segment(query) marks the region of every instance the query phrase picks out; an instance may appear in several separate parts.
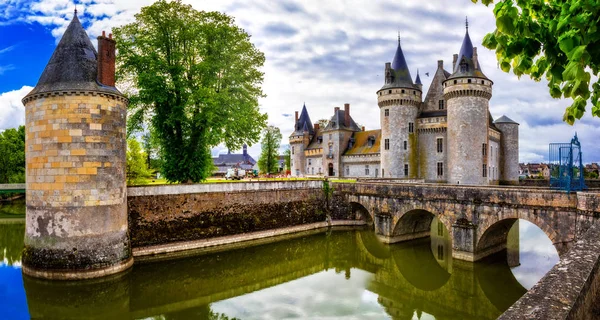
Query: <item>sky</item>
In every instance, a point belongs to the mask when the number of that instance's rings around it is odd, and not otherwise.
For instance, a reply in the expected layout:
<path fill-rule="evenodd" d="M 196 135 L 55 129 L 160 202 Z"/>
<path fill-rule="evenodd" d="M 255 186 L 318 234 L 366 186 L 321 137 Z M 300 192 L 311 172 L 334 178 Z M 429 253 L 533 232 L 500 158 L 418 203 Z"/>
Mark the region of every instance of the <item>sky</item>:
<path fill-rule="evenodd" d="M 506 115 L 520 124 L 520 162 L 539 162 L 548 160 L 548 144 L 552 142 L 569 142 L 576 132 L 582 144 L 584 162 L 600 162 L 600 151 L 595 142 L 600 133 L 600 118 L 592 118 L 590 110 L 573 126 L 563 123 L 562 118 L 565 108 L 571 104 L 571 99 L 551 99 L 546 82 L 534 82 L 526 76 L 519 79 L 513 74 L 504 73 L 498 67 L 495 53 L 481 46 L 484 35 L 496 29 L 492 8 L 466 0 L 405 0 L 401 1 L 321 0 L 183 0 L 199 10 L 224 12 L 235 18 L 236 23 L 251 35 L 251 40 L 266 56 L 263 90 L 267 97 L 259 99 L 260 110 L 268 114 L 270 124 L 280 128 L 283 136 L 282 144 L 287 144 L 294 125 L 294 112 L 306 105 L 313 123 L 332 116 L 334 107 L 343 107 L 344 103 L 350 103 L 352 118 L 368 129 L 380 129 L 376 92 L 383 84 L 384 65 L 393 59 L 399 31 L 404 53 L 413 78 L 419 70 L 424 86 L 424 96 L 437 66 L 437 60 L 444 60 L 445 70 L 451 70 L 452 54 L 458 53 L 465 31 L 465 17 L 469 16 L 469 35 L 477 48 L 482 71 L 494 82 L 490 110 L 494 118 Z M 142 6 L 150 5 L 153 0 L 0 0 L 0 130 L 24 124 L 24 108 L 20 100 L 34 87 L 60 38 L 73 15 L 73 8 L 77 5 L 79 17 L 93 42 L 100 33 L 133 21 Z M 260 152 L 260 144 L 249 147 L 249 153 L 257 159 Z M 224 147 L 216 147 L 212 154 L 227 152 Z"/>

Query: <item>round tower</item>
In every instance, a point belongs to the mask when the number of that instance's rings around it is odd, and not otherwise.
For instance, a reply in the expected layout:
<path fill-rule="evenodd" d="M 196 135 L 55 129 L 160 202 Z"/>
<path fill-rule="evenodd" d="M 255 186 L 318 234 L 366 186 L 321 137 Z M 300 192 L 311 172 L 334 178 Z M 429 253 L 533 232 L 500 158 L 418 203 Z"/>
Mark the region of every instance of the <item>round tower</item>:
<path fill-rule="evenodd" d="M 22 101 L 26 109 L 26 166 L 27 174 L 26 227 L 22 269 L 25 274 L 35 277 L 54 279 L 79 279 L 99 277 L 119 272 L 131 266 L 133 262 L 128 234 L 125 171 L 126 129 L 126 108 L 128 101 L 115 87 L 115 42 L 111 35 L 98 37 L 98 54 L 74 12 L 74 16 L 35 87 Z"/>
<path fill-rule="evenodd" d="M 500 173 L 499 177 L 500 181 L 511 184 L 518 183 L 519 175 L 519 154 L 518 150 L 519 140 L 519 124 L 506 116 L 502 116 L 494 122 L 495 126 L 502 132 L 501 143 L 500 169 Z"/>
<path fill-rule="evenodd" d="M 447 102 L 448 183 L 461 184 L 480 185 L 487 184 L 489 147 L 488 139 L 489 117 L 489 100 L 491 99 L 493 82 L 483 74 L 477 59 L 477 51 L 472 45 L 467 29 L 459 54 L 455 56 L 454 66 L 452 75 L 443 83 L 444 89 L 444 97 Z"/>
<path fill-rule="evenodd" d="M 295 114 L 295 125 L 294 130 L 290 136 L 289 141 L 291 149 L 291 174 L 296 177 L 306 175 L 306 164 L 304 150 L 309 144 L 314 134 L 314 129 L 305 105 L 304 105 L 299 117 L 297 110 Z"/>
<path fill-rule="evenodd" d="M 413 83 L 410 73 L 401 48 L 400 39 L 398 39 L 398 46 L 392 63 L 385 63 L 385 84 L 377 93 L 380 111 L 381 133 L 381 177 L 386 178 L 416 178 L 418 171 L 418 153 L 416 129 L 416 122 L 422 97 L 421 85 Z"/>

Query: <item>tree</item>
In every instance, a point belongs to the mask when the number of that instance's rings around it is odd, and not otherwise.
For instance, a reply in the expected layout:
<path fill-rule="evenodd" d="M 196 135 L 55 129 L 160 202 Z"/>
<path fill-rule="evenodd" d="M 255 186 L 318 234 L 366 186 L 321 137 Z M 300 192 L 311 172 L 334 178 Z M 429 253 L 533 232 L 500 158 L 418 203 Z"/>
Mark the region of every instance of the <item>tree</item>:
<path fill-rule="evenodd" d="M 286 172 L 292 171 L 291 170 L 291 151 L 288 145 L 288 148 L 284 151 L 285 167 Z"/>
<path fill-rule="evenodd" d="M 0 183 L 25 183 L 25 168 L 26 164 L 25 151 L 25 126 L 20 126 L 19 128 L 6 130 L 0 134 Z"/>
<path fill-rule="evenodd" d="M 538 82 L 544 77 L 549 81 L 548 86 L 552 98 L 572 98 L 573 102 L 564 113 L 563 120 L 571 125 L 585 113 L 587 102 L 591 103 L 592 116 L 600 116 L 600 84 L 597 78 L 600 68 L 600 33 L 597 25 L 600 18 L 600 7 L 596 0 L 500 0 L 493 9 L 496 20 L 496 30 L 483 38 L 483 46 L 495 51 L 501 68 L 505 72 L 512 70 L 518 76 L 525 74 Z M 489 5 L 494 0 L 481 0 L 482 4 Z M 590 90 L 591 74 L 596 76 Z M 479 0 L 471 0 L 475 3 Z"/>
<path fill-rule="evenodd" d="M 191 6 L 182 4 L 180 0 L 172 1 L 159 0 L 150 6 L 144 7 L 133 22 L 114 30 L 118 52 L 118 81 L 134 85 L 129 95 L 129 130 L 141 128 L 145 117 L 150 118 L 150 125 L 154 128 L 160 147 L 160 154 L 163 161 L 161 173 L 170 181 L 189 182 L 198 182 L 211 175 L 213 167 L 210 150 L 214 146 L 223 143 L 230 149 L 239 149 L 244 143 L 251 144 L 257 142 L 261 131 L 266 125 L 267 115 L 259 113 L 258 98 L 264 96 L 261 87 L 264 74 L 258 70 L 264 63 L 265 57 L 250 41 L 250 36 L 242 29 L 236 26 L 232 17 L 216 12 L 195 11 Z"/>
<path fill-rule="evenodd" d="M 127 139 L 126 167 L 126 176 L 128 185 L 137 185 L 146 183 L 146 179 L 152 176 L 145 161 L 146 155 L 141 149 L 140 143 L 134 138 Z"/>
<path fill-rule="evenodd" d="M 279 127 L 269 126 L 263 130 L 263 137 L 261 141 L 261 154 L 258 161 L 258 165 L 261 172 L 269 174 L 272 173 L 277 172 L 279 167 L 279 150 L 282 137 Z"/>

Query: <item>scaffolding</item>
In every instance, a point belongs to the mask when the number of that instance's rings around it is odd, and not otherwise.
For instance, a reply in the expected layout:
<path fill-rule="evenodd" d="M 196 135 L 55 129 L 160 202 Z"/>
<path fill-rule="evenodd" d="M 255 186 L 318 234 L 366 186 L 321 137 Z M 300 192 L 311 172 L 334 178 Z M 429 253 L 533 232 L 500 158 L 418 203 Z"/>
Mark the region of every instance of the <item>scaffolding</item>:
<path fill-rule="evenodd" d="M 582 158 L 581 145 L 576 134 L 570 143 L 551 143 L 549 146 L 549 152 L 550 186 L 551 188 L 564 190 L 568 192 L 575 191 L 586 190 L 587 188 L 584 181 L 584 170 L 582 162 Z"/>

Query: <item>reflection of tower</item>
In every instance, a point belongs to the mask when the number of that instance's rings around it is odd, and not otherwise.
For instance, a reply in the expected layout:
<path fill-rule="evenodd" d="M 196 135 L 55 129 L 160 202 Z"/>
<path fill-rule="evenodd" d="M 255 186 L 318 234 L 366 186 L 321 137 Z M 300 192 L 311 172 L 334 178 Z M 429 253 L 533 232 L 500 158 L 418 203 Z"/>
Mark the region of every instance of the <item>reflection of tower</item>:
<path fill-rule="evenodd" d="M 126 123 L 126 108 L 128 101 L 115 87 L 115 42 L 111 35 L 98 37 L 98 54 L 92 45 L 75 12 L 74 16 L 42 74 L 36 86 L 23 100 L 26 109 L 27 203 L 27 214 L 23 268 L 24 273 L 32 276 L 45 278 L 76 279 L 98 277 L 118 272 L 130 267 L 133 263 L 128 235 L 125 175 Z"/>
<path fill-rule="evenodd" d="M 436 260 L 440 266 L 450 273 L 452 272 L 452 256 L 449 232 L 447 230 L 444 224 L 436 217 L 434 217 L 431 223 L 431 231 L 430 235 L 431 243 L 431 250 Z"/>
<path fill-rule="evenodd" d="M 507 237 L 507 242 L 506 246 L 507 252 L 507 262 L 510 267 L 515 267 L 520 265 L 520 245 L 519 241 L 520 235 L 519 225 L 519 220 L 516 220 L 509 231 Z"/>
<path fill-rule="evenodd" d="M 488 107 L 492 94 L 492 82 L 482 72 L 477 56 L 477 50 L 473 46 L 467 30 L 459 54 L 455 56 L 452 75 L 444 83 L 444 97 L 447 101 L 447 105 L 448 175 L 448 183 L 482 185 L 487 183 L 487 168 L 489 112 Z"/>

